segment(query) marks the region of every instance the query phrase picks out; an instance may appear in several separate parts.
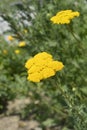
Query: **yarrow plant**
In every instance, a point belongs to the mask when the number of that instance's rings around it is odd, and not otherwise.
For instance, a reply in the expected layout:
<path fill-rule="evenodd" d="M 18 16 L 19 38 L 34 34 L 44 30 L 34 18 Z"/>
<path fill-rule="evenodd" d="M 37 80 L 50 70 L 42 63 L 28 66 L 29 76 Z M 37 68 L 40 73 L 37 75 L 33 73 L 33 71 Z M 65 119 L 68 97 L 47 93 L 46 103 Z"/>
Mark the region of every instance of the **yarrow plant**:
<path fill-rule="evenodd" d="M 67 115 L 65 118 L 69 117 L 72 118 L 73 122 L 74 125 L 75 123 L 75 126 L 72 125 L 74 129 L 76 126 L 76 130 L 81 130 L 80 127 L 78 129 L 78 123 L 81 127 L 83 123 L 84 126 L 84 120 L 82 112 L 85 112 L 81 109 L 77 109 L 79 102 L 77 93 L 77 89 L 73 87 L 73 89 L 67 87 L 68 85 L 66 84 L 64 85 L 63 86 L 59 78 L 57 77 L 56 72 L 62 70 L 64 67 L 63 63 L 59 61 L 54 60 L 51 54 L 50 54 L 46 52 L 42 52 L 37 54 L 32 58 L 31 58 L 26 61 L 25 66 L 26 67 L 28 72 L 28 77 L 26 78 L 30 81 L 35 82 L 39 82 L 43 80 L 53 76 L 56 75 L 54 79 L 53 77 L 52 83 L 56 90 L 58 90 L 55 92 L 59 92 L 57 93 L 57 97 L 59 93 L 61 95 L 58 96 L 62 96 L 65 103 L 64 109 L 68 109 L 64 111 L 66 111 Z M 50 20 L 55 24 L 67 24 L 68 27 L 71 21 L 74 17 L 78 17 L 80 14 L 79 12 L 75 11 L 75 12 L 71 10 L 64 10 L 57 13 L 55 17 L 54 15 Z M 58 110 L 57 112 L 58 107 L 54 106 L 50 107 L 59 114 Z M 73 33 L 74 32 L 71 32 L 76 40 L 78 41 L 78 40 Z M 57 102 L 59 101 L 56 98 Z M 39 90 L 38 88 L 37 86 L 37 90 Z M 54 93 L 53 93 L 54 95 L 56 94 Z"/>
<path fill-rule="evenodd" d="M 50 20 L 55 24 L 69 24 L 74 17 L 78 17 L 80 14 L 80 13 L 76 11 L 76 12 L 71 11 L 73 10 L 65 10 L 63 11 L 58 12 L 55 16 L 53 16 Z"/>
<path fill-rule="evenodd" d="M 80 13 L 77 11 L 67 10 L 63 10 L 59 12 L 54 16 L 50 18 L 50 20 L 51 21 L 55 24 L 66 24 L 67 26 L 67 28 L 72 35 L 78 43 L 82 43 L 81 42 L 74 33 L 70 26 L 70 24 L 71 20 L 75 17 L 79 17 Z"/>
<path fill-rule="evenodd" d="M 65 98 L 66 102 L 69 107 L 69 109 L 71 113 L 71 115 L 74 120 L 76 120 L 75 124 L 76 123 L 74 127 L 76 130 L 82 130 L 83 128 L 82 124 L 83 125 L 85 126 L 84 129 L 85 130 L 87 129 L 86 125 L 87 125 L 85 122 L 84 124 L 85 120 L 85 116 L 82 115 L 82 111 L 84 114 L 84 110 L 82 108 L 81 110 L 76 108 L 76 105 L 78 104 L 78 96 L 76 95 L 75 95 L 76 93 L 76 89 L 72 88 L 74 89 L 71 91 L 75 91 L 74 95 L 75 97 L 76 96 L 74 100 L 74 96 L 73 99 L 72 96 L 67 93 L 67 94 L 64 92 L 61 86 L 59 87 L 58 85 L 58 89 L 62 92 L 61 93 Z M 81 42 L 76 36 L 73 32 L 70 26 L 70 24 L 71 20 L 75 17 L 77 17 L 81 14 L 79 12 L 70 10 L 64 10 L 57 13 L 57 14 L 50 19 L 54 24 L 67 24 L 66 28 L 67 26 L 68 28 L 66 29 L 70 29 L 69 30 L 73 36 L 78 42 L 79 48 L 81 44 Z M 85 49 L 83 48 L 82 47 L 81 45 L 81 48 L 82 49 Z M 84 52 L 82 50 L 80 51 Z M 75 103 L 77 102 L 77 104 Z M 72 116 L 73 115 L 75 116 Z"/>
<path fill-rule="evenodd" d="M 0 58 L 2 62 L 0 66 L 1 77 L 0 78 L 0 87 L 1 85 L 0 94 L 0 98 L 8 100 L 15 97 L 25 99 L 29 99 L 29 102 L 19 111 L 14 111 L 10 114 L 18 113 L 20 115 L 20 119 L 25 120 L 29 119 L 32 120 L 37 120 L 41 129 L 58 129 L 65 130 L 63 129 L 72 130 L 87 130 L 87 124 L 85 128 L 84 127 L 87 122 L 87 107 L 86 103 L 87 103 L 86 97 L 87 93 L 86 88 L 86 64 L 85 54 L 82 50 L 82 46 L 87 47 L 85 46 L 86 40 L 86 25 L 85 25 L 87 17 L 85 11 L 86 7 L 82 6 L 82 0 L 68 2 L 68 0 L 64 1 L 52 0 L 42 2 L 40 1 L 24 1 L 22 0 L 21 4 L 15 3 L 11 5 L 9 9 L 7 14 L 6 9 L 1 11 L 0 16 L 7 22 L 10 27 L 10 31 L 9 29 L 7 33 L 8 36 L 10 32 L 10 36 L 7 41 L 11 44 L 1 40 L 0 48 Z M 68 28 L 71 33 L 74 29 L 80 34 L 81 38 L 84 43 L 84 45 L 80 44 L 80 42 L 74 42 L 74 39 L 69 35 L 71 34 L 66 32 Z M 79 9 L 77 10 L 70 10 L 72 9 L 63 10 L 67 7 L 71 7 L 74 6 L 74 9 Z M 77 39 L 81 39 L 78 35 L 76 35 Z M 27 77 L 25 71 L 24 64 L 27 72 Z M 81 17 L 78 11 L 81 10 Z M 16 15 L 19 11 L 20 16 Z M 9 114 L 7 110 L 5 115 Z M 55 16 L 51 15 L 55 12 Z M 79 28 L 76 30 L 77 25 Z M 26 81 L 26 76 L 27 78 L 28 81 Z M 82 25 L 83 23 L 83 27 L 80 27 Z M 11 91 L 9 94 L 9 89 Z M 5 92 L 4 94 L 3 87 Z M 62 6 L 62 10 L 60 10 Z M 31 14 L 34 16 L 33 18 Z M 1 105 L 1 99 L 0 102 Z"/>
<path fill-rule="evenodd" d="M 62 62 L 57 61 L 53 60 L 53 59 L 52 55 L 51 55 L 46 52 L 42 52 L 37 54 L 32 58 L 30 59 L 26 62 L 25 66 L 28 70 L 28 80 L 35 82 L 39 82 L 43 79 L 45 79 L 55 75 L 56 71 L 62 70 L 64 66 Z"/>

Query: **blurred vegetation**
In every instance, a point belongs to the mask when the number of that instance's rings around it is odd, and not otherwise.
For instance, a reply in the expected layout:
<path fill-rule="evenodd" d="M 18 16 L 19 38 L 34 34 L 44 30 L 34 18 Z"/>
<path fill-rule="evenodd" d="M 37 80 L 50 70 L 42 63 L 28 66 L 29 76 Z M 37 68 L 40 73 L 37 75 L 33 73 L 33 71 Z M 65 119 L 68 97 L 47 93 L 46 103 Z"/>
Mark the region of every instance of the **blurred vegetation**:
<path fill-rule="evenodd" d="M 23 0 L 21 1 L 1 0 L 0 3 L 0 15 L 3 19 L 9 23 L 10 30 L 5 32 L 1 37 L 0 42 L 0 74 L 0 113 L 2 113 L 6 108 L 9 100 L 12 100 L 16 98 L 29 98 L 33 101 L 22 110 L 20 110 L 20 114 L 22 119 L 29 118 L 33 113 L 33 118 L 39 121 L 43 128 L 50 126 L 60 125 L 63 127 L 62 130 L 65 128 L 66 130 L 70 129 L 79 130 L 87 130 L 87 88 L 86 90 L 87 84 L 87 68 L 86 70 L 87 62 L 87 27 L 86 23 L 87 19 L 87 0 L 77 0 L 79 1 L 71 0 L 62 1 L 58 0 L 48 0 L 50 1 L 42 0 L 34 1 L 26 0 L 28 1 Z M 65 66 L 63 70 L 59 72 L 53 77 L 41 82 L 36 84 L 31 82 L 27 81 L 27 75 L 25 67 L 24 67 L 26 60 L 30 58 L 39 52 L 43 52 L 41 51 L 46 51 L 53 55 L 54 58 L 63 62 Z M 59 11 L 66 9 L 71 9 L 75 11 L 80 11 L 80 17 L 76 18 L 72 21 L 70 25 L 71 29 L 79 40 L 80 41 L 76 41 L 68 29 L 66 25 L 55 25 L 50 22 L 50 18 L 54 15 Z M 61 86 L 69 101 L 67 105 L 67 98 L 63 97 L 62 93 L 58 91 L 55 81 L 57 82 L 58 86 Z M 10 35 L 14 37 L 14 40 L 11 41 L 4 39 L 5 34 L 6 36 Z M 26 46 L 19 48 L 18 43 L 25 40 Z M 15 50 L 19 50 L 19 54 L 15 53 Z M 69 104 L 73 104 L 72 108 Z"/>

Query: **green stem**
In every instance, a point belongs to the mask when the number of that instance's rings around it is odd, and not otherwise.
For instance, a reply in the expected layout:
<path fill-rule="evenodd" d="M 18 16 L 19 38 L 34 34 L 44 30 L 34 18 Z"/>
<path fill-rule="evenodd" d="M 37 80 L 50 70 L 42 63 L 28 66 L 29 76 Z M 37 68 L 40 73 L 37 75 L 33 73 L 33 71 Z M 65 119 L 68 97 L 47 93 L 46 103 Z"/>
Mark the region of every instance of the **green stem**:
<path fill-rule="evenodd" d="M 68 29 L 71 33 L 74 38 L 78 43 L 82 44 L 80 40 L 81 39 L 78 39 L 72 30 L 70 26 L 71 25 L 67 25 Z"/>
<path fill-rule="evenodd" d="M 81 52 L 86 50 L 85 49 L 82 45 L 84 44 L 80 41 L 80 38 L 79 40 L 75 34 L 74 34 L 73 30 L 72 30 L 70 25 L 67 25 L 67 27 L 69 31 L 77 42 L 78 44 L 79 49 L 80 47 Z"/>
<path fill-rule="evenodd" d="M 61 86 L 56 82 L 57 87 L 61 93 L 64 98 L 66 102 L 70 109 L 71 108 L 73 107 L 73 102 L 71 102 L 70 97 L 66 94 L 62 88 L 62 86 Z"/>
<path fill-rule="evenodd" d="M 61 93 L 63 97 L 64 97 L 66 102 L 68 106 L 72 111 L 73 113 L 73 111 L 77 113 L 78 117 L 82 120 L 80 121 L 84 121 L 83 117 L 79 112 L 76 108 L 75 110 L 76 103 L 75 105 L 74 99 L 72 103 L 71 99 L 69 94 L 68 96 L 67 92 L 66 94 L 62 88 L 62 86 L 61 86 L 56 82 L 57 87 Z M 56 78 L 58 79 L 57 76 Z"/>

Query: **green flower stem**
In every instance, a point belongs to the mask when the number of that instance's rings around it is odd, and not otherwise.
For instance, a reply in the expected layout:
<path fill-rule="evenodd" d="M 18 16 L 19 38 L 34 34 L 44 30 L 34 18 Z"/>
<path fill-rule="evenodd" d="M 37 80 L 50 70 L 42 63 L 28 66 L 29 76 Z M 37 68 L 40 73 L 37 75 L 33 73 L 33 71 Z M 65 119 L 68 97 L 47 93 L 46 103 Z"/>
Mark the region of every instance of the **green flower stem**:
<path fill-rule="evenodd" d="M 70 96 L 69 94 L 68 96 L 67 92 L 66 94 L 62 88 L 63 87 L 59 85 L 57 81 L 56 84 L 56 86 L 59 91 L 60 91 L 66 102 L 68 106 L 72 113 L 73 113 L 73 110 L 75 114 L 76 113 L 81 121 L 84 121 L 83 117 L 75 107 L 77 105 L 74 103 L 74 99 L 72 102 Z M 57 79 L 58 79 L 58 78 L 57 77 Z"/>
<path fill-rule="evenodd" d="M 76 36 L 72 30 L 70 25 L 69 24 L 67 25 L 68 29 L 74 38 L 78 43 L 83 44 L 81 42 Z"/>
<path fill-rule="evenodd" d="M 45 103 L 43 104 L 46 105 L 50 110 L 50 108 L 54 111 L 59 114 L 60 112 L 61 116 L 66 117 L 67 115 L 67 113 L 65 113 L 61 110 L 60 110 L 55 106 L 47 102 L 49 101 L 45 100 L 44 101 L 44 97 L 42 95 L 41 102 Z M 38 89 L 38 93 L 43 93 L 43 91 L 42 87 L 39 86 Z"/>
<path fill-rule="evenodd" d="M 73 103 L 70 99 L 70 97 L 66 94 L 62 88 L 62 86 L 61 86 L 56 82 L 57 87 L 61 93 L 64 98 L 66 102 L 70 109 L 71 108 L 72 108 L 74 104 Z"/>
<path fill-rule="evenodd" d="M 67 27 L 69 31 L 77 42 L 79 46 L 83 51 L 84 49 L 84 47 L 82 45 L 84 44 L 79 40 L 81 39 L 78 39 L 71 28 L 71 27 L 68 23 Z"/>

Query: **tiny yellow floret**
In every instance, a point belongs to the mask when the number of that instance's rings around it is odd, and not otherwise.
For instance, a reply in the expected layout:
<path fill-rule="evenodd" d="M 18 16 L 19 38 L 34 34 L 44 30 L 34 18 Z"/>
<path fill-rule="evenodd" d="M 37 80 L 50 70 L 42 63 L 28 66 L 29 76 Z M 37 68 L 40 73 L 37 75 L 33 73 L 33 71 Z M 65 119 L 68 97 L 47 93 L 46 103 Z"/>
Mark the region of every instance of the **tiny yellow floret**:
<path fill-rule="evenodd" d="M 25 45 L 27 44 L 23 41 L 19 42 L 18 46 L 21 47 L 27 46 Z"/>
<path fill-rule="evenodd" d="M 50 20 L 55 24 L 69 24 L 74 17 L 77 17 L 81 14 L 79 12 L 75 11 L 75 12 L 71 10 L 66 10 L 58 12 L 55 16 L 53 16 Z"/>
<path fill-rule="evenodd" d="M 13 41 L 15 39 L 13 37 L 9 35 L 8 37 L 7 37 L 9 41 Z"/>
<path fill-rule="evenodd" d="M 3 52 L 4 54 L 8 54 L 8 51 L 4 49 Z"/>
<path fill-rule="evenodd" d="M 15 50 L 15 52 L 14 50 L 15 54 L 19 54 L 20 52 L 20 50 Z"/>
<path fill-rule="evenodd" d="M 42 52 L 37 54 L 34 56 L 34 57 L 28 60 L 27 61 L 25 64 L 25 66 L 28 70 L 28 80 L 35 82 L 39 82 L 44 79 L 48 78 L 55 75 L 56 73 L 56 71 L 62 70 L 64 66 L 62 62 L 57 61 L 53 60 L 53 59 L 52 55 L 51 55 L 46 52 Z"/>
<path fill-rule="evenodd" d="M 29 31 L 25 29 L 24 32 L 25 33 L 27 33 Z"/>

